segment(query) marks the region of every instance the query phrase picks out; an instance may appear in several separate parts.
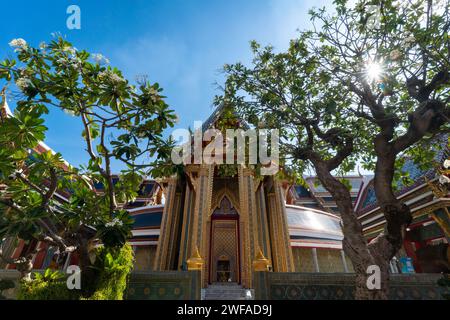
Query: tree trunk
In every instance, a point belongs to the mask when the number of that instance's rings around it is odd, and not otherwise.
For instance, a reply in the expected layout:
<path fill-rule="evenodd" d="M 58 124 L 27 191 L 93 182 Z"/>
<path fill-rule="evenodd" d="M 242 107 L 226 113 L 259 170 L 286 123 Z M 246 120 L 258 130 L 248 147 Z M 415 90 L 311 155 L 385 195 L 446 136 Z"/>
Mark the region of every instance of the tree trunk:
<path fill-rule="evenodd" d="M 388 267 L 380 266 L 381 290 L 370 290 L 367 284 L 370 274 L 367 273 L 369 267 L 380 263 L 372 253 L 363 234 L 362 226 L 354 210 L 351 198 L 350 193 L 346 186 L 331 175 L 326 165 L 316 162 L 314 165 L 319 179 L 323 185 L 330 193 L 333 197 L 341 214 L 343 232 L 344 236 L 343 243 L 343 249 L 352 262 L 356 274 L 354 298 L 358 300 L 373 299 L 387 299 L 387 289 Z"/>
<path fill-rule="evenodd" d="M 92 262 L 91 262 L 89 242 L 90 239 L 80 234 L 78 237 L 79 244 L 78 248 L 79 258 L 79 265 L 81 272 L 81 288 L 83 296 L 87 297 L 91 296 L 94 292 L 96 287 L 97 276 L 98 272 L 94 267 Z"/>
<path fill-rule="evenodd" d="M 389 292 L 389 263 L 401 247 L 406 226 L 411 222 L 411 213 L 409 207 L 395 197 L 392 184 L 394 176 L 395 168 L 396 153 L 393 146 L 384 135 L 380 134 L 374 140 L 375 150 L 377 158 L 374 181 L 375 192 L 379 206 L 385 217 L 386 221 L 386 229 L 369 243 L 369 249 L 376 263 L 380 268 L 381 272 L 381 287 L 387 299 Z"/>

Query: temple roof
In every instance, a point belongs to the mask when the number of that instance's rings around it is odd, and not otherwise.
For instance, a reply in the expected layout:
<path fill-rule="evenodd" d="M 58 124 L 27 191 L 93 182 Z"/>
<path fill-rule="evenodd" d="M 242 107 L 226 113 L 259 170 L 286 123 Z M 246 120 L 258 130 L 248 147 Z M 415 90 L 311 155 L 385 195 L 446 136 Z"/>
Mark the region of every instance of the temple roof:
<path fill-rule="evenodd" d="M 414 181 L 411 185 L 405 185 L 400 181 L 398 182 L 397 187 L 396 196 L 399 197 L 424 184 L 428 178 L 429 181 L 436 177 L 436 168 L 423 169 L 412 160 L 408 159 L 403 163 L 402 171 L 407 172 L 410 179 Z M 377 208 L 378 206 L 378 202 L 375 193 L 373 179 L 365 185 L 360 193 L 357 203 L 356 211 L 360 215 Z M 438 138 L 440 149 L 436 151 L 434 159 L 435 163 L 443 163 L 443 161 L 449 157 L 450 153 L 448 143 L 449 135 L 443 135 Z"/>
<path fill-rule="evenodd" d="M 307 247 L 313 247 L 334 248 L 338 249 L 342 248 L 342 243 L 343 235 L 339 217 L 324 211 L 313 209 L 306 207 L 291 205 L 286 205 L 286 212 L 291 242 L 292 246 Z"/>
<path fill-rule="evenodd" d="M 202 127 L 202 132 L 204 132 L 209 129 L 213 127 L 215 123 L 219 120 L 227 108 L 227 107 L 228 106 L 223 103 L 218 106 L 206 120 L 203 124 Z M 251 128 L 250 127 L 244 120 L 243 121 L 233 107 L 229 107 L 229 108 L 233 108 L 233 113 L 236 118 L 237 118 L 242 128 L 246 130 Z"/>

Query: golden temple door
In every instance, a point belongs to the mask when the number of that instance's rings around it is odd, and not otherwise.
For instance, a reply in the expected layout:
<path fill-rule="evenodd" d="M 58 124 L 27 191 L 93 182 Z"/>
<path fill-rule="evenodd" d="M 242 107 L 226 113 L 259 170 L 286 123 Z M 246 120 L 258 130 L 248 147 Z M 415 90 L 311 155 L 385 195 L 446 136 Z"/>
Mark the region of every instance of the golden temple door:
<path fill-rule="evenodd" d="M 240 282 L 240 268 L 239 245 L 239 214 L 232 208 L 228 199 L 224 198 L 221 203 L 221 206 L 215 211 L 211 217 L 211 228 L 209 272 L 209 283 L 222 282 Z"/>

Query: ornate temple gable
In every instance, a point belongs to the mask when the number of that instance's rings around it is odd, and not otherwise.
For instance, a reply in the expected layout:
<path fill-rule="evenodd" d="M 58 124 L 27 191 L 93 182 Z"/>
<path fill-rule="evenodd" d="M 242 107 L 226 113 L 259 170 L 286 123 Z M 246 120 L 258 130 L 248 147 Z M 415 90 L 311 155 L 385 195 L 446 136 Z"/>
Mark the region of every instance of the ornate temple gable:
<path fill-rule="evenodd" d="M 217 216 L 225 217 L 228 216 L 234 216 L 239 215 L 237 209 L 226 195 L 223 195 L 218 205 L 213 207 L 212 215 Z"/>
<path fill-rule="evenodd" d="M 374 206 L 377 202 L 375 194 L 374 183 L 373 178 L 365 187 L 360 194 L 360 198 L 358 201 L 358 206 L 356 207 L 356 211 L 357 211 L 359 215 L 364 213 L 362 212 L 367 209 Z"/>
<path fill-rule="evenodd" d="M 217 208 L 219 207 L 223 198 L 227 197 L 231 203 L 233 207 L 240 211 L 239 192 L 238 187 L 238 183 L 237 178 L 229 178 L 215 177 L 213 184 L 213 190 L 211 204 L 211 213 Z"/>
<path fill-rule="evenodd" d="M 218 128 L 218 122 L 226 118 L 234 118 L 235 121 L 228 123 L 230 128 L 236 128 L 234 129 L 240 128 L 245 130 L 250 129 L 249 125 L 242 119 L 239 116 L 233 107 L 224 104 L 220 104 L 202 125 L 202 133 L 209 129 L 214 128 Z"/>
<path fill-rule="evenodd" d="M 326 209 L 323 205 L 323 202 L 315 196 L 314 192 L 310 191 L 307 187 L 300 185 L 291 185 L 287 191 L 286 198 L 286 202 L 287 204 L 308 206 L 312 208 L 321 210 L 326 211 Z"/>

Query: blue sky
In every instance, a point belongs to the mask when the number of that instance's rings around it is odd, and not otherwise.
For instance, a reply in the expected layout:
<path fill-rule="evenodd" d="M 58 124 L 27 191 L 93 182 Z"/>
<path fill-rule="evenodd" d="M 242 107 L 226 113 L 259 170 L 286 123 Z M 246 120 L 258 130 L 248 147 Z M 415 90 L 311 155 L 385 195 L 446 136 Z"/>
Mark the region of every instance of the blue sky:
<path fill-rule="evenodd" d="M 308 9 L 314 6 L 331 5 L 331 0 L 180 0 L 161 1 L 145 0 L 97 0 L 93 1 L 69 0 L 51 0 L 31 1 L 9 2 L 8 14 L 3 14 L 0 20 L 0 59 L 10 56 L 12 51 L 7 42 L 19 37 L 36 46 L 42 41 L 50 41 L 52 32 L 60 32 L 79 49 L 84 49 L 94 53 L 101 53 L 109 59 L 112 65 L 122 70 L 127 78 L 132 80 L 138 75 L 147 74 L 150 81 L 161 83 L 169 104 L 179 115 L 180 121 L 177 127 L 188 128 L 196 120 L 205 120 L 212 111 L 212 102 L 214 95 L 219 93 L 214 83 L 221 83 L 223 78 L 219 70 L 226 63 L 242 62 L 247 63 L 251 60 L 249 41 L 254 39 L 264 44 L 273 44 L 277 50 L 286 48 L 290 39 L 296 37 L 296 29 L 309 27 Z M 81 128 L 79 120 L 53 110 L 47 118 L 48 133 L 46 143 L 55 150 L 61 152 L 65 159 L 76 166 L 87 160 L 80 136 Z M 66 28 L 67 6 L 77 4 L 81 10 L 81 30 L 70 30 Z M 116 172 L 121 168 L 120 164 L 114 164 Z M 11 97 L 8 102 L 13 107 L 15 103 Z"/>

